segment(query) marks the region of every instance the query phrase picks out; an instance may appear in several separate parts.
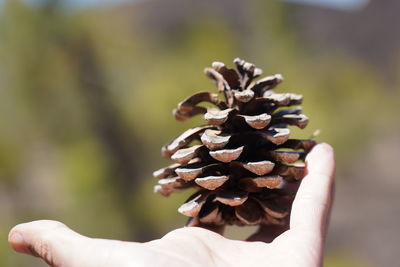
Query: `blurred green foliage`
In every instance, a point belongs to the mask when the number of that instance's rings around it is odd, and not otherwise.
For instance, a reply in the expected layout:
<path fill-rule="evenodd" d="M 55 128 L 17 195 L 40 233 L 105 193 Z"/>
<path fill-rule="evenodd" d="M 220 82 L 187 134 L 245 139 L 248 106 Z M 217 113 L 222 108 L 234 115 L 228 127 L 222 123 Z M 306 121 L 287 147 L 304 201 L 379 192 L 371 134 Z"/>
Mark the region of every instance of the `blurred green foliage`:
<path fill-rule="evenodd" d="M 215 13 L 202 14 L 185 26 L 159 37 L 153 28 L 144 28 L 132 18 L 142 10 L 142 4 L 126 8 L 107 7 L 77 11 L 63 10 L 60 6 L 61 1 L 48 1 L 47 5 L 31 7 L 20 1 L 7 1 L 0 13 L 0 146 L 0 266 L 40 266 L 28 257 L 18 257 L 7 248 L 6 239 L 8 229 L 20 222 L 44 218 L 61 220 L 74 229 L 87 235 L 109 238 L 145 240 L 160 236 L 167 231 L 182 225 L 185 219 L 176 212 L 177 205 L 185 199 L 188 192 L 172 196 L 167 200 L 152 193 L 153 178 L 150 173 L 168 163 L 160 157 L 160 147 L 182 131 L 201 122 L 201 117 L 182 124 L 175 121 L 170 112 L 180 100 L 194 92 L 202 90 L 214 90 L 213 86 L 203 75 L 202 68 L 216 60 L 229 63 L 238 56 L 257 64 L 267 74 L 282 73 L 286 80 L 277 90 L 305 94 L 304 111 L 312 120 L 305 131 L 294 130 L 294 136 L 307 138 L 318 128 L 323 132 L 317 139 L 333 144 L 337 151 L 340 171 L 351 165 L 351 159 L 359 154 L 374 134 L 392 119 L 397 96 L 395 92 L 385 91 L 385 84 L 373 69 L 349 55 L 329 52 L 322 57 L 311 54 L 290 26 L 287 18 L 290 12 L 285 5 L 270 1 L 252 1 L 247 5 L 253 15 L 245 29 L 238 30 Z M 334 258 L 329 266 L 351 266 L 336 263 Z M 383 102 L 389 103 L 383 107 L 378 105 Z"/>

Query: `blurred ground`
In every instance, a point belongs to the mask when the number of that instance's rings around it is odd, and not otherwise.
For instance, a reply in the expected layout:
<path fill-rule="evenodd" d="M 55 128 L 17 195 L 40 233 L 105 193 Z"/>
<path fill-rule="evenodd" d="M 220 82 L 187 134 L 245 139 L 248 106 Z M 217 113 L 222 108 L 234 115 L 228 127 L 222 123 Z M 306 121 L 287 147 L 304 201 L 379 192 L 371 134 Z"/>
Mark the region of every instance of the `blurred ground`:
<path fill-rule="evenodd" d="M 399 220 L 400 208 L 394 204 L 400 202 L 398 172 L 395 167 L 398 163 L 397 154 L 400 148 L 397 134 L 391 133 L 380 135 L 370 147 L 365 151 L 364 156 L 354 160 L 355 166 L 347 171 L 344 176 L 345 181 L 337 183 L 336 192 L 336 201 L 331 223 L 331 229 L 327 246 L 333 250 L 351 251 L 374 266 L 394 266 L 398 255 L 398 249 L 397 244 L 399 237 L 398 231 L 396 230 Z"/>
<path fill-rule="evenodd" d="M 183 98 L 196 91 L 213 89 L 213 85 L 204 77 L 202 70 L 216 60 L 229 64 L 237 55 L 264 69 L 264 74 L 283 73 L 285 81 L 278 90 L 304 94 L 304 111 L 312 121 L 305 131 L 293 133 L 300 138 L 309 137 L 314 130 L 321 129 L 319 140 L 331 143 L 337 151 L 338 169 L 337 194 L 328 242 L 326 266 L 394 266 L 397 262 L 397 250 L 399 211 L 396 205 L 400 191 L 397 168 L 400 128 L 396 126 L 399 100 L 400 33 L 394 29 L 400 22 L 395 10 L 399 9 L 400 3 L 394 0 L 374 1 L 360 11 L 343 11 L 281 2 L 256 0 L 247 1 L 231 0 L 211 1 L 156 0 L 139 3 L 71 10 L 64 8 L 63 1 L 45 1 L 40 5 L 28 5 L 21 1 L 5 1 L 0 15 L 0 266 L 45 266 L 37 260 L 15 254 L 8 247 L 6 241 L 8 230 L 19 222 L 44 218 L 60 220 L 85 235 L 128 240 L 149 240 L 183 224 L 185 219 L 175 209 L 187 196 L 189 191 L 166 199 L 152 193 L 153 179 L 151 173 L 168 162 L 160 157 L 159 148 L 183 130 L 199 123 L 200 118 L 184 123 L 175 122 L 170 112 Z M 230 236 L 242 238 L 249 229 L 230 231 Z"/>

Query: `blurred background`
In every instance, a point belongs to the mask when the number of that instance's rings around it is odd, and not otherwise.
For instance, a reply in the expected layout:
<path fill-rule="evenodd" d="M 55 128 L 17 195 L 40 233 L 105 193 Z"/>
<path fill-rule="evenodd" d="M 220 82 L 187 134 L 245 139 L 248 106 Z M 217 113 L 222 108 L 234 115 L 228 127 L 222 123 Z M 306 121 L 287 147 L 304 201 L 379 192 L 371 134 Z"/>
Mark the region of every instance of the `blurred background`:
<path fill-rule="evenodd" d="M 9 248 L 6 240 L 9 229 L 17 223 L 44 218 L 62 221 L 78 232 L 89 236 L 116 239 L 144 241 L 159 237 L 168 231 L 183 225 L 186 219 L 175 211 L 190 192 L 173 195 L 167 199 L 151 192 L 156 181 L 151 172 L 168 164 L 160 155 L 160 148 L 184 130 L 200 123 L 201 118 L 182 123 L 174 121 L 171 111 L 182 98 L 201 90 L 214 90 L 214 86 L 203 74 L 203 68 L 215 61 L 222 61 L 231 66 L 234 57 L 240 57 L 261 67 L 266 75 L 280 73 L 286 78 L 276 91 L 297 93 L 305 95 L 304 112 L 310 119 L 309 127 L 294 134 L 300 138 L 307 138 L 317 129 L 322 130 L 318 140 L 331 143 L 336 148 L 338 167 L 336 198 L 330 228 L 325 266 L 396 266 L 398 261 L 400 181 L 398 164 L 400 127 L 398 120 L 400 93 L 400 34 L 399 1 L 327 0 L 293 0 L 289 1 L 237 0 L 149 0 L 135 1 L 12 0 L 0 2 L 0 266 L 47 266 L 39 260 L 17 254 Z M 227 234 L 234 238 L 245 237 L 247 229 L 242 229 Z"/>

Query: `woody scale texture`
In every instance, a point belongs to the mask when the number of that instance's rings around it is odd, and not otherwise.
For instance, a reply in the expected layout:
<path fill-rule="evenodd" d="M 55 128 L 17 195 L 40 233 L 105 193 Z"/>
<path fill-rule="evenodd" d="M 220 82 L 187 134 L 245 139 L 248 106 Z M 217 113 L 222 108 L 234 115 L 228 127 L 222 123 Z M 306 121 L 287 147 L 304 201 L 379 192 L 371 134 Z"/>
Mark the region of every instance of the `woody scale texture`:
<path fill-rule="evenodd" d="M 307 153 L 315 144 L 314 140 L 291 139 L 289 126 L 296 126 L 302 129 L 308 125 L 308 118 L 301 113 L 302 95 L 290 93 L 275 93 L 274 89 L 283 81 L 282 75 L 278 74 L 255 80 L 262 74 L 262 70 L 243 60 L 236 58 L 234 62 L 237 70 L 229 68 L 220 62 L 214 62 L 211 68 L 206 68 L 205 73 L 216 85 L 218 93 L 199 92 L 182 101 L 173 112 L 176 119 L 182 121 L 197 115 L 203 115 L 206 124 L 189 129 L 162 148 L 162 154 L 176 163 L 154 172 L 154 176 L 159 179 L 154 191 L 168 197 L 172 193 L 190 188 L 196 190 L 181 207 L 177 211 L 189 217 L 187 226 L 255 225 L 284 225 L 288 223 L 288 204 L 293 197 L 293 193 L 287 190 L 290 185 L 299 182 L 304 176 L 304 160 Z M 198 105 L 206 101 L 211 108 Z"/>

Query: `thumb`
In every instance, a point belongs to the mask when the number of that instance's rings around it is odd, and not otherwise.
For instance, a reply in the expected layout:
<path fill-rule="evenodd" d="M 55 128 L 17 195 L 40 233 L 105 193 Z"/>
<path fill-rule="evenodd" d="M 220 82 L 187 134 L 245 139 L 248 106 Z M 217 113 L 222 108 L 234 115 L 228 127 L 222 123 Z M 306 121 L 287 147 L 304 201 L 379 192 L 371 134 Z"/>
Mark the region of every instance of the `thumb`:
<path fill-rule="evenodd" d="M 42 258 L 44 260 L 51 266 L 71 266 L 75 265 L 70 263 L 75 257 L 74 255 L 82 254 L 82 248 L 88 247 L 89 238 L 80 235 L 73 231 L 63 224 L 59 222 L 46 220 L 41 220 L 17 225 L 10 231 L 8 239 L 11 246 L 18 252 L 23 253 Z"/>

